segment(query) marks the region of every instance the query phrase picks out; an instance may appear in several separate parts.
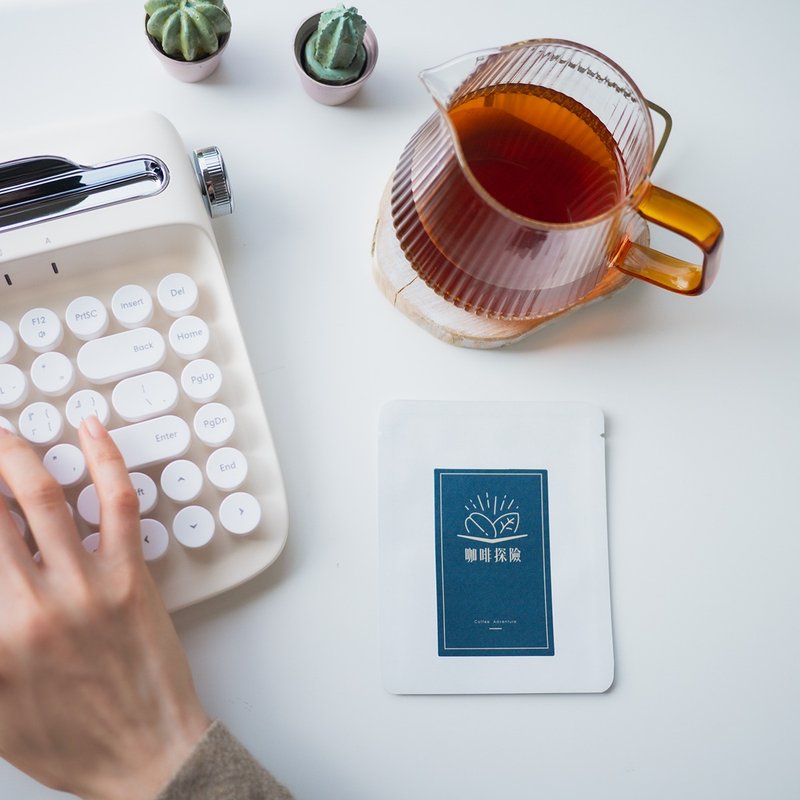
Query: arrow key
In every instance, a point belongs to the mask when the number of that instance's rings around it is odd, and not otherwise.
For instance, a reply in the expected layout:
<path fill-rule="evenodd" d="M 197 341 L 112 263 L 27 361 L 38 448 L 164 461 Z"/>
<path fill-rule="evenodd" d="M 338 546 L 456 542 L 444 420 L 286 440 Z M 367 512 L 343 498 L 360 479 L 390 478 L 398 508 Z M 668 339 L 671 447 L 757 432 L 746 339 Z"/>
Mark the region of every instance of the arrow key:
<path fill-rule="evenodd" d="M 140 527 L 143 552 L 145 561 L 154 561 L 163 557 L 167 550 L 169 543 L 169 538 L 167 530 L 163 524 L 155 519 L 146 518 L 141 520 Z"/>
<path fill-rule="evenodd" d="M 237 492 L 226 497 L 220 505 L 219 518 L 222 525 L 230 533 L 238 535 L 244 535 L 252 533 L 258 525 L 261 519 L 261 509 L 257 499 L 253 495 L 243 492 Z"/>
<path fill-rule="evenodd" d="M 206 508 L 192 504 L 180 510 L 173 520 L 172 529 L 176 539 L 184 546 L 190 548 L 199 548 L 208 544 L 214 535 L 215 527 L 215 521 L 213 516 Z"/>
<path fill-rule="evenodd" d="M 179 503 L 190 503 L 197 499 L 203 487 L 203 472 L 195 463 L 182 459 L 170 463 L 165 467 L 161 475 L 160 482 L 164 494 L 172 500 Z"/>

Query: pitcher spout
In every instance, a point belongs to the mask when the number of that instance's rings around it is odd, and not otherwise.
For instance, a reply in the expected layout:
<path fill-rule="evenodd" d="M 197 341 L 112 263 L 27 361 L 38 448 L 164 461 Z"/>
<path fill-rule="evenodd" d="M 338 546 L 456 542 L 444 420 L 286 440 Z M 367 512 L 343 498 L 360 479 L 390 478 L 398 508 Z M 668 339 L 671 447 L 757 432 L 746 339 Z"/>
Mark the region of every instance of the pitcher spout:
<path fill-rule="evenodd" d="M 419 74 L 420 79 L 441 112 L 445 113 L 453 98 L 468 82 L 471 76 L 479 70 L 486 60 L 500 52 L 501 48 L 494 48 L 470 53 L 455 58 L 436 66 L 422 70 Z"/>

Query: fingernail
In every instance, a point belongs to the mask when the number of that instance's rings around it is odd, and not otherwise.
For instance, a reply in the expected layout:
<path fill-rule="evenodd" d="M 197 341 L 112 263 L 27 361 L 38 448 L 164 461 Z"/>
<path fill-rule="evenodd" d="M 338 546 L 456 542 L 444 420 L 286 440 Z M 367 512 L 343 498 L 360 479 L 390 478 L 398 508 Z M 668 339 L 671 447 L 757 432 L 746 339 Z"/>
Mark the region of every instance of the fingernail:
<path fill-rule="evenodd" d="M 106 433 L 105 429 L 96 415 L 90 415 L 83 419 L 82 424 L 89 435 L 94 439 L 99 439 L 105 435 Z"/>

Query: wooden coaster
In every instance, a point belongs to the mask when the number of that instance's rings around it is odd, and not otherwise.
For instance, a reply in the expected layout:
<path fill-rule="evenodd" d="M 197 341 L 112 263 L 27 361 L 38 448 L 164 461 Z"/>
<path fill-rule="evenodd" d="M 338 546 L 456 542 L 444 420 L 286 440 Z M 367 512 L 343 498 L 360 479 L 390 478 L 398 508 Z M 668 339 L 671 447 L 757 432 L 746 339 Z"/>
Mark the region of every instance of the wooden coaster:
<path fill-rule="evenodd" d="M 532 320 L 516 321 L 492 319 L 458 308 L 435 293 L 419 276 L 407 260 L 395 235 L 391 212 L 391 179 L 382 196 L 372 244 L 373 276 L 378 286 L 390 302 L 410 319 L 436 337 L 450 344 L 479 349 L 491 349 L 514 343 L 530 335 L 545 324 L 616 292 L 628 284 L 633 278 L 615 269 L 609 270 L 599 285 L 577 304 L 565 310 Z M 634 241 L 647 245 L 649 241 L 649 230 L 643 219 Z"/>

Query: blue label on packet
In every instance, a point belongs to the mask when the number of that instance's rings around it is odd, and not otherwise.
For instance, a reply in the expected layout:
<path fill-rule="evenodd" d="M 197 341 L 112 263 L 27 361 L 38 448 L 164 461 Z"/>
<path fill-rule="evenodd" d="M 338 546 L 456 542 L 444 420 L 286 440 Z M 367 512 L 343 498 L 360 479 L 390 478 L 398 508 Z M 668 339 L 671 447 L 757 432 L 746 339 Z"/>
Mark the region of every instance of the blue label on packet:
<path fill-rule="evenodd" d="M 435 485 L 438 646 L 438 656 L 554 656 L 549 541 L 547 470 L 477 470 L 435 469 Z"/>

